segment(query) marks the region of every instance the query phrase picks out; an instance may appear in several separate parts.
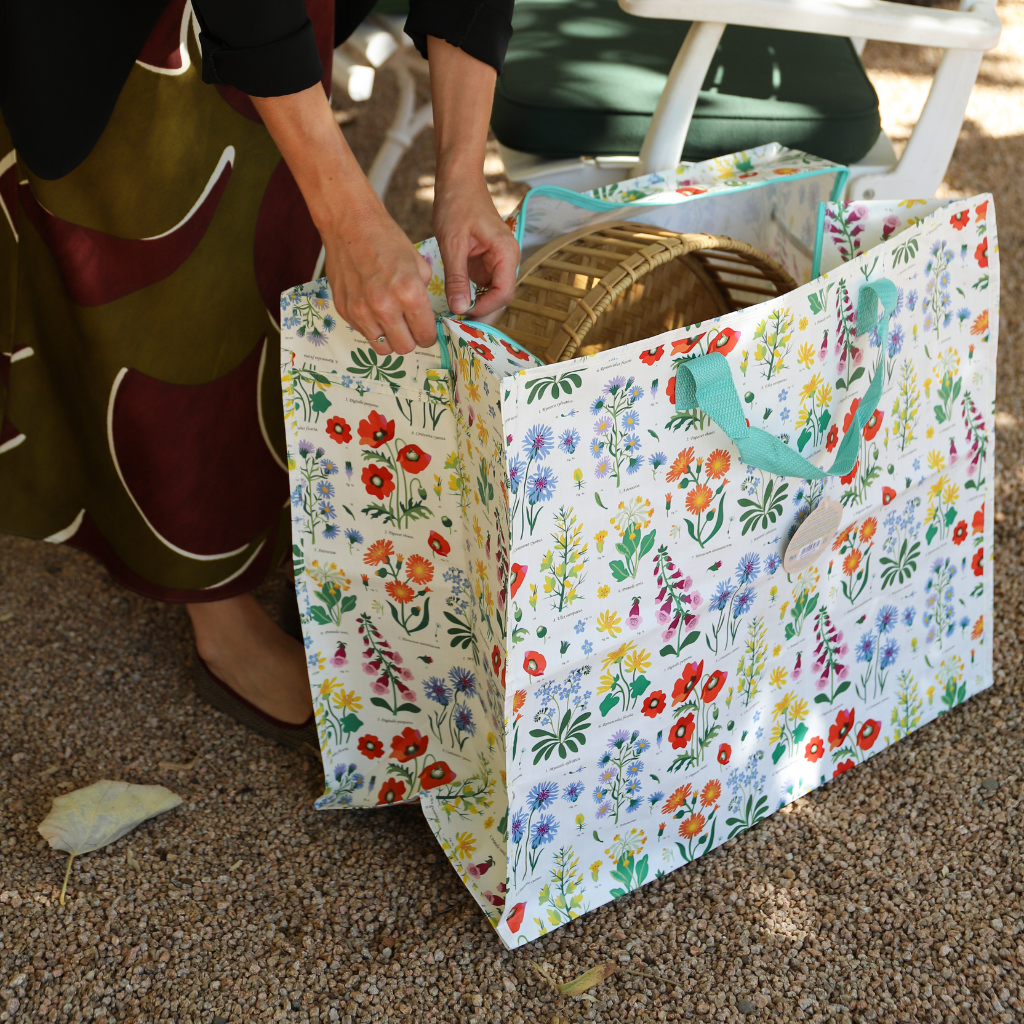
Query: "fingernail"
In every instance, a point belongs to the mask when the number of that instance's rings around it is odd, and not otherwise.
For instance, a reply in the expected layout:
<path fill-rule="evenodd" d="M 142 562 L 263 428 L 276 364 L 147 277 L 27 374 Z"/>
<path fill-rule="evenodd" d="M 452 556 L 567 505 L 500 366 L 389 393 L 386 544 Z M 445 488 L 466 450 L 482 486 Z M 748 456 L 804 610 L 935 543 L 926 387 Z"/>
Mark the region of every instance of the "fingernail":
<path fill-rule="evenodd" d="M 464 313 L 468 307 L 468 301 L 465 295 L 455 295 L 457 296 L 452 296 L 449 302 L 450 309 L 455 313 Z"/>

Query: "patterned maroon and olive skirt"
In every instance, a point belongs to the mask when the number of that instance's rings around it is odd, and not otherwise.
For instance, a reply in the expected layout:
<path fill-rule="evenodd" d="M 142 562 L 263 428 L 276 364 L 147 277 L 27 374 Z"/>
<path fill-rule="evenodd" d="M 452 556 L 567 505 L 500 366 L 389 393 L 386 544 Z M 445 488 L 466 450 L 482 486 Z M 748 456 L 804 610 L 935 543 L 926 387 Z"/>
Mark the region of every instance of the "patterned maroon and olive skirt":
<path fill-rule="evenodd" d="M 321 243 L 291 175 L 248 99 L 234 90 L 202 83 L 199 52 L 185 0 L 171 3 L 131 72 L 102 136 L 88 157 L 66 177 L 51 181 L 33 176 L 14 151 L 6 127 L 0 126 L 0 531 L 73 546 L 97 556 L 120 583 L 142 594 L 170 601 L 218 600 L 252 589 L 290 548 L 287 476 L 279 371 L 279 297 L 281 290 L 312 278 Z M 330 69 L 333 4 L 310 3 L 325 68 Z"/>

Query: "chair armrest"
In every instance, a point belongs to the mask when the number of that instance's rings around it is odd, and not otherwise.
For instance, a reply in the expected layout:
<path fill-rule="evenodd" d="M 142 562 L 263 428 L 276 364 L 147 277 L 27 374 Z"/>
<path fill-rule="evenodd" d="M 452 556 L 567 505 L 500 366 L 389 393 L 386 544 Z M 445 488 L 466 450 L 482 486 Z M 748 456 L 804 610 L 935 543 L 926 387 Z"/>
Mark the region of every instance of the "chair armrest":
<path fill-rule="evenodd" d="M 620 7 L 628 13 L 642 17 L 733 24 L 830 35 L 856 37 L 953 49 L 988 51 L 998 43 L 1002 26 L 995 9 L 995 0 L 976 0 L 965 10 L 953 11 L 921 7 L 881 0 L 619 0 Z"/>

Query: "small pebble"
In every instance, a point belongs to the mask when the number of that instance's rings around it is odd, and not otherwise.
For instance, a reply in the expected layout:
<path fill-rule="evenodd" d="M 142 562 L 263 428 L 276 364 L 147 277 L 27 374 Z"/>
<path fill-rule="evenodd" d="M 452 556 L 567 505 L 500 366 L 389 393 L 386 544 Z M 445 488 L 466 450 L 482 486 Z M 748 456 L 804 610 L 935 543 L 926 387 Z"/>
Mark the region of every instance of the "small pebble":
<path fill-rule="evenodd" d="M 756 1007 L 753 1001 L 747 997 L 743 997 L 737 1001 L 737 1008 L 740 1013 L 746 1015 L 754 1013 L 756 1009 Z"/>

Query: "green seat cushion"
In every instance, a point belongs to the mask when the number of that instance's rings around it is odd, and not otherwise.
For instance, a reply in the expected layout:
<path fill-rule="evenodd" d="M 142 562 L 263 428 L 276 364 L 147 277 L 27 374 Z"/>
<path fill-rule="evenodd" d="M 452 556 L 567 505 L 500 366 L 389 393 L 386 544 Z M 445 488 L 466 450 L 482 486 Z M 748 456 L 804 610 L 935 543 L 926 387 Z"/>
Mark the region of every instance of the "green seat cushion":
<path fill-rule="evenodd" d="M 686 22 L 646 19 L 625 14 L 614 0 L 516 0 L 513 18 L 514 33 L 495 95 L 491 124 L 498 141 L 514 149 L 554 158 L 638 154 L 671 67 L 690 25 Z M 880 132 L 878 98 L 848 38 L 729 25 L 725 31 L 699 96 L 682 154 L 684 160 L 703 160 L 775 141 L 843 164 L 857 161 L 872 147 Z"/>

